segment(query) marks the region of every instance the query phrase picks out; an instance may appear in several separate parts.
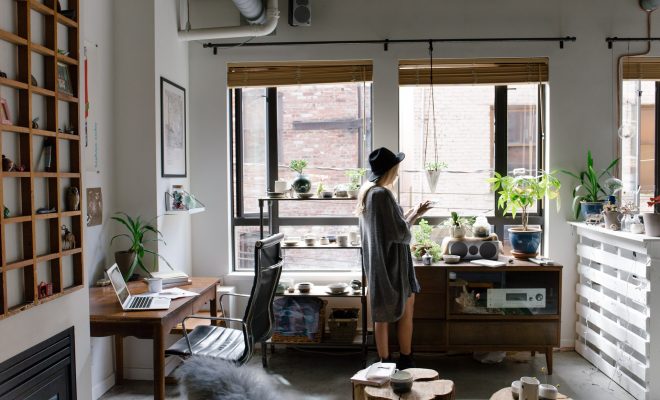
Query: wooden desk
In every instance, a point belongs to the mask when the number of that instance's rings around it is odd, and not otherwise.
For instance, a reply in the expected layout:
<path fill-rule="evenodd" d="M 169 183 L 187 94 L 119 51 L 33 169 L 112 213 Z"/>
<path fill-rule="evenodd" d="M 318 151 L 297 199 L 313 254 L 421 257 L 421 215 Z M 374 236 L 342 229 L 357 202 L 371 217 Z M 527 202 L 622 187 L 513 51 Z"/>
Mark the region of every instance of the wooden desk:
<path fill-rule="evenodd" d="M 123 377 L 123 337 L 132 336 L 142 339 L 153 339 L 154 399 L 164 399 L 165 384 L 164 367 L 165 336 L 184 318 L 200 310 L 206 302 L 210 302 L 211 316 L 217 316 L 217 304 L 216 285 L 220 283 L 218 278 L 209 278 L 193 277 L 191 285 L 182 286 L 183 289 L 199 293 L 199 296 L 182 298 L 173 300 L 168 310 L 154 311 L 139 311 L 123 312 L 112 286 L 90 288 L 90 330 L 93 337 L 115 336 L 116 370 L 116 384 L 121 384 Z M 141 281 L 128 283 L 131 294 L 139 294 L 145 292 L 147 288 L 146 284 Z"/>

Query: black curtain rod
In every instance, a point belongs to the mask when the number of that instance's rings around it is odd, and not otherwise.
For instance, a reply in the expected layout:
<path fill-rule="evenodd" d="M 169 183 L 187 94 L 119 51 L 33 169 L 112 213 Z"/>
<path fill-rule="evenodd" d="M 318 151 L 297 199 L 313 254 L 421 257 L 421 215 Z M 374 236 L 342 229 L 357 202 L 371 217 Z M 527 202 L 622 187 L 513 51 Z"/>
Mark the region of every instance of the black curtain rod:
<path fill-rule="evenodd" d="M 409 43 L 439 43 L 462 42 L 559 42 L 560 48 L 564 48 L 564 42 L 575 42 L 577 37 L 571 36 L 564 37 L 512 38 L 467 38 L 433 39 L 395 39 L 373 40 L 348 40 L 326 41 L 288 42 L 240 43 L 204 43 L 203 48 L 212 48 L 216 55 L 218 49 L 237 47 L 279 46 L 314 45 L 353 44 L 383 44 L 384 51 L 388 51 L 388 44 Z"/>
<path fill-rule="evenodd" d="M 635 37 L 631 38 L 607 37 L 606 40 L 608 46 L 611 50 L 613 42 L 624 42 L 643 41 L 660 41 L 660 38 L 639 38 Z"/>

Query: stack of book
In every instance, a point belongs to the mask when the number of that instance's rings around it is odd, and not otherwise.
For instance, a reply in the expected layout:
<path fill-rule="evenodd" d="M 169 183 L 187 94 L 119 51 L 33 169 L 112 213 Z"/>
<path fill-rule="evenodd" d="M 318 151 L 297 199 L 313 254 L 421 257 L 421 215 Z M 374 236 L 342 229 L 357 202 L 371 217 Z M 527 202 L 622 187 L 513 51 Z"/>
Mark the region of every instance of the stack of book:
<path fill-rule="evenodd" d="M 395 370 L 397 364 L 393 363 L 386 363 L 376 362 L 367 368 L 359 371 L 350 379 L 353 382 L 371 386 L 380 386 L 389 381 L 390 377 Z"/>
<path fill-rule="evenodd" d="M 154 278 L 161 278 L 163 281 L 163 287 L 169 287 L 185 285 L 191 284 L 192 282 L 190 278 L 186 273 L 179 271 L 160 271 L 156 272 L 151 272 L 151 276 Z"/>

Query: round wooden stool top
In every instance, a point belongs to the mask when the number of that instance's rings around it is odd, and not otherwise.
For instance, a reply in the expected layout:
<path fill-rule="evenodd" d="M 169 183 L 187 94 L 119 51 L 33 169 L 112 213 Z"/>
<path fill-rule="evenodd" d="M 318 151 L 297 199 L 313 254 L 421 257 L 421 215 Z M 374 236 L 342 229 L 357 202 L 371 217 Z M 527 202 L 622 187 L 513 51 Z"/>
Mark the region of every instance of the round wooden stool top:
<path fill-rule="evenodd" d="M 399 395 L 394 393 L 388 383 L 380 387 L 368 386 L 364 387 L 364 398 L 370 400 L 394 400 L 398 399 L 405 400 L 454 400 L 454 385 L 452 381 L 448 380 L 438 380 L 439 376 L 438 372 L 430 369 L 416 368 L 411 368 L 404 371 L 410 372 L 413 377 L 413 386 L 410 392 Z"/>
<path fill-rule="evenodd" d="M 510 386 L 509 388 L 504 388 L 500 390 L 494 394 L 490 397 L 490 400 L 513 400 L 513 397 Z M 563 394 L 559 393 L 557 399 L 560 400 L 571 400 L 570 398 Z"/>

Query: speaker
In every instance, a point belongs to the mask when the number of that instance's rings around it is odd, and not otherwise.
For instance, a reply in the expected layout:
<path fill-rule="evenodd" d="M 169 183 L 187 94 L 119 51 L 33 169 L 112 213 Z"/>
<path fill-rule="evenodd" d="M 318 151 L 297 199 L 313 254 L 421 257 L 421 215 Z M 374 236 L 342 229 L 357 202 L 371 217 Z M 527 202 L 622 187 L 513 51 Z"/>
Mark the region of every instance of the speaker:
<path fill-rule="evenodd" d="M 489 259 L 494 260 L 498 259 L 500 247 L 500 241 L 486 241 L 479 239 L 466 238 L 461 240 L 454 239 L 450 239 L 447 244 L 447 253 L 453 255 L 457 255 L 461 257 L 461 259 L 467 260 L 480 259 Z"/>
<path fill-rule="evenodd" d="M 289 24 L 292 26 L 311 26 L 311 0 L 289 0 Z"/>

